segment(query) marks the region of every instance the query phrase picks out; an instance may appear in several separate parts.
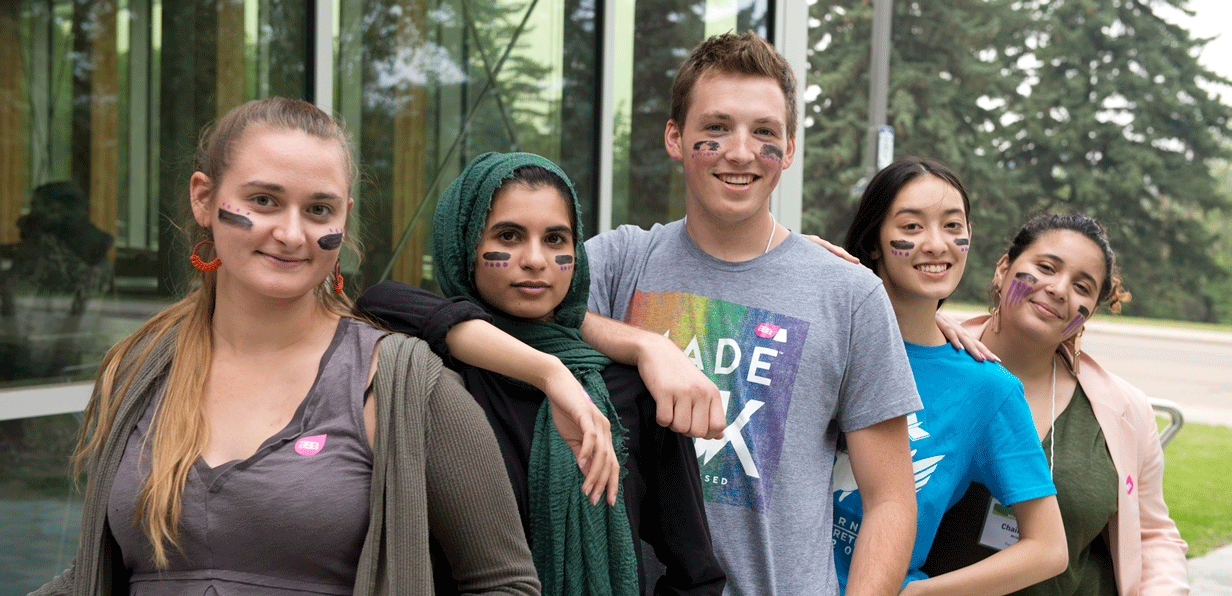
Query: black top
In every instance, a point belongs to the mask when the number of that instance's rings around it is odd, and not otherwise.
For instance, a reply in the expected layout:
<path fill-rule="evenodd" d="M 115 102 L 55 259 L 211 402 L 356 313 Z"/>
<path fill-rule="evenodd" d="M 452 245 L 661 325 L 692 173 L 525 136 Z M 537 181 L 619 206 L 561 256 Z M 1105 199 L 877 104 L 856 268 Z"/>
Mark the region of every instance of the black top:
<path fill-rule="evenodd" d="M 655 403 L 634 368 L 614 364 L 602 372 L 612 402 L 626 430 L 627 455 L 624 497 L 635 546 L 641 540 L 651 545 L 667 572 L 656 584 L 654 594 L 722 594 L 726 576 L 712 551 L 693 440 L 658 425 L 655 419 Z M 462 375 L 464 383 L 485 412 L 495 433 L 518 504 L 524 531 L 529 537 L 528 461 L 536 418 L 545 395 L 538 389 L 486 370 L 445 360 Z M 490 319 L 482 309 L 460 298 L 449 301 L 435 294 L 388 280 L 364 292 L 356 302 L 365 312 L 392 330 L 410 334 L 440 333 L 440 337 L 419 336 L 445 357 L 444 335 L 457 323 L 474 318 Z M 439 575 L 449 578 L 445 561 L 439 558 L 435 562 Z M 641 548 L 636 548 L 640 577 L 646 578 Z M 438 582 L 438 593 L 455 593 L 448 591 L 452 582 Z"/>
<path fill-rule="evenodd" d="M 469 320 L 480 319 L 490 323 L 494 320 L 485 310 L 461 297 L 445 298 L 431 292 L 399 282 L 385 281 L 369 288 L 357 299 L 355 305 L 357 313 L 368 317 L 374 322 L 391 330 L 422 339 L 446 364 L 453 365 L 445 339 L 447 334 L 455 325 Z"/>

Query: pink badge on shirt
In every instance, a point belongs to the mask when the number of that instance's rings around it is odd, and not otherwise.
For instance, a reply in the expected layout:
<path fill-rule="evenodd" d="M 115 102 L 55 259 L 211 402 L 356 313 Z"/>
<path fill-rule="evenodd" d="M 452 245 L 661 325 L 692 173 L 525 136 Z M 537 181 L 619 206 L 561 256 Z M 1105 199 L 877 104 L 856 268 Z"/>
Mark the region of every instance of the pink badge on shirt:
<path fill-rule="evenodd" d="M 1127 495 L 1133 493 L 1134 483 L 1131 476 L 1127 474 L 1126 487 L 1127 491 Z"/>
<path fill-rule="evenodd" d="M 322 450 L 326 440 L 327 436 L 326 434 L 317 435 L 302 437 L 295 443 L 294 448 L 297 453 L 303 456 L 311 456 L 316 454 Z"/>
<path fill-rule="evenodd" d="M 755 334 L 759 337 L 768 339 L 774 337 L 781 327 L 768 323 L 761 323 L 755 327 Z"/>

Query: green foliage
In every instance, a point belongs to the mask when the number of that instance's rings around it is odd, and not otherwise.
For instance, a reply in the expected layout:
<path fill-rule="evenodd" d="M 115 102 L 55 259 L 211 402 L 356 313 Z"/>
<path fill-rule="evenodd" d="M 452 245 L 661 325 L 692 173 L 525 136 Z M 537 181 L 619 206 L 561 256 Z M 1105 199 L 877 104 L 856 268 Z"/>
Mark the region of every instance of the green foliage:
<path fill-rule="evenodd" d="M 1215 321 L 1213 292 L 1229 270 L 1208 252 L 1214 238 L 1203 221 L 1212 210 L 1232 208 L 1232 196 L 1218 191 L 1206 163 L 1232 154 L 1221 141 L 1232 129 L 1232 111 L 1199 86 L 1198 80 L 1222 81 L 1193 58 L 1202 42 L 1155 15 L 1154 8 L 1165 4 L 1183 7 L 1187 0 L 1027 0 L 948 0 L 935 2 L 896 2 L 893 23 L 888 120 L 895 129 L 896 155 L 934 156 L 953 166 L 963 178 L 972 197 L 974 236 L 967 277 L 954 297 L 979 302 L 991 270 L 1007 239 L 1029 215 L 1043 211 L 1082 212 L 1099 218 L 1107 227 L 1135 301 L 1126 307 L 1130 314 Z M 833 0 L 818 0 L 811 5 L 809 98 L 805 156 L 806 180 L 804 230 L 837 240 L 843 238 L 864 179 L 871 0 L 855 4 Z"/>
<path fill-rule="evenodd" d="M 1215 239 L 1209 251 L 1220 267 L 1232 272 L 1232 209 L 1214 210 L 1206 218 L 1207 228 L 1213 234 Z M 1232 321 L 1232 276 L 1207 280 L 1205 287 L 1205 294 L 1211 297 L 1217 320 L 1225 322 Z M 1217 184 L 1217 193 L 1224 197 L 1232 197 L 1232 162 L 1225 160 L 1216 160 L 1211 169 Z"/>
<path fill-rule="evenodd" d="M 1226 490 L 1225 484 L 1232 471 L 1228 456 L 1229 447 L 1232 443 L 1232 428 L 1195 424 L 1186 424 L 1165 451 L 1164 498 L 1183 538 L 1189 543 L 1188 557 L 1197 557 L 1226 544 L 1232 543 L 1232 493 Z"/>

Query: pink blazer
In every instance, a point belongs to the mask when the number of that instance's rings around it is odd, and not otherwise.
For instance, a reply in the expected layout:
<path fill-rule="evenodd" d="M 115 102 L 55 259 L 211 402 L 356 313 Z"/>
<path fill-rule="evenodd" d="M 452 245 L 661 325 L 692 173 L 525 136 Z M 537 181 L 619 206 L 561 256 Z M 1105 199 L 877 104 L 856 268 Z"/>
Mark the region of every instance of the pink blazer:
<path fill-rule="evenodd" d="M 1109 536 L 1119 596 L 1169 596 L 1190 594 L 1186 558 L 1187 546 L 1170 517 L 1162 493 L 1164 457 L 1158 438 L 1155 416 L 1145 395 L 1127 382 L 1102 368 L 1085 352 L 1080 354 L 1078 380 L 1092 405 L 1095 416 L 1102 430 L 1121 484 L 1118 494 L 1118 509 L 1114 522 L 1109 525 Z M 982 334 L 989 319 L 988 314 L 965 321 L 963 326 L 978 337 Z M 1072 362 L 1072 355 L 1064 345 L 1061 351 L 1067 362 Z"/>

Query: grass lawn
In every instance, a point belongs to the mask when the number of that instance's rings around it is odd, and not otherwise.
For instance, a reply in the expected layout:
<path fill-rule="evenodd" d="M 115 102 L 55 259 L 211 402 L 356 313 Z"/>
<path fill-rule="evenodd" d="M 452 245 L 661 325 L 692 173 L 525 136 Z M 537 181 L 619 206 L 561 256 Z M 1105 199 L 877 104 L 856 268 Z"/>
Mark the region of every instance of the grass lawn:
<path fill-rule="evenodd" d="M 1232 428 L 1190 423 L 1185 425 L 1165 450 L 1164 496 L 1182 536 L 1189 544 L 1189 557 L 1195 557 L 1232 542 L 1232 492 L 1229 488 L 1232 477 Z"/>

